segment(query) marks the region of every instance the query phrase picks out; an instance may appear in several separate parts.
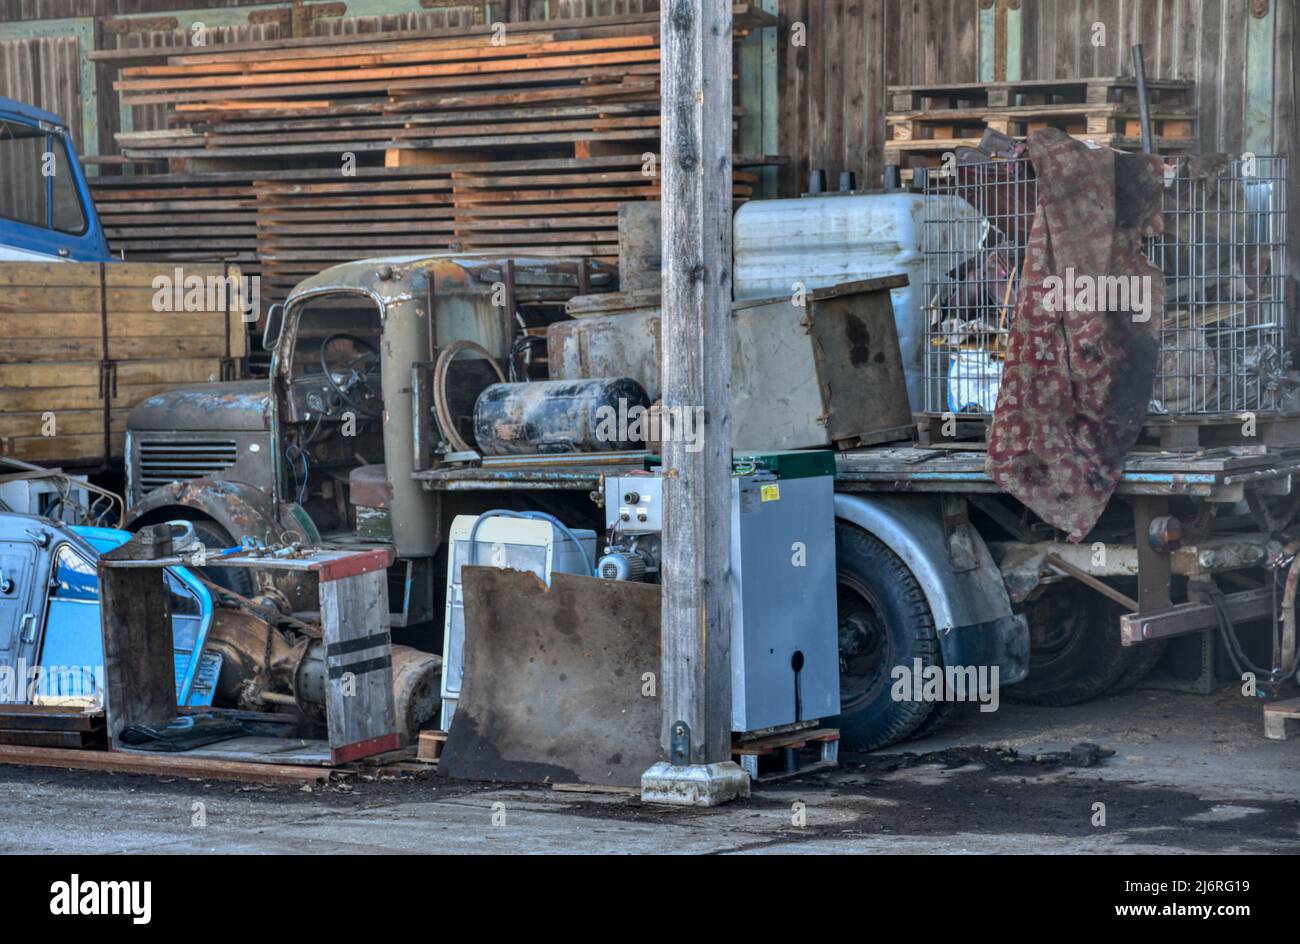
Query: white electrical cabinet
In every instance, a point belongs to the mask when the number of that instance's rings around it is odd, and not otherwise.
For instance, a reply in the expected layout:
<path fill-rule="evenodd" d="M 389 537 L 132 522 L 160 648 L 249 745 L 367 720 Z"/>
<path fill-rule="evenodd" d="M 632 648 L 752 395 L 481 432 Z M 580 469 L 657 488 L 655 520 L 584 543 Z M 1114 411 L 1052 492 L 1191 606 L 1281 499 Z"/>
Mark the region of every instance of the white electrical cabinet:
<path fill-rule="evenodd" d="M 47 517 L 69 524 L 83 523 L 78 509 L 90 509 L 91 496 L 87 489 L 77 486 L 88 478 L 84 475 L 56 476 L 45 474 L 18 473 L 11 475 L 0 475 L 0 505 L 12 512 Z"/>
<path fill-rule="evenodd" d="M 544 519 L 485 516 L 473 534 L 478 516 L 463 515 L 455 517 L 450 530 L 444 629 L 441 717 L 440 728 L 449 730 L 461 689 L 464 665 L 465 626 L 461 571 L 465 564 L 491 566 L 534 573 L 549 586 L 552 573 L 590 574 L 596 558 L 596 535 L 592 530 L 571 529 L 577 543 L 552 522 Z"/>

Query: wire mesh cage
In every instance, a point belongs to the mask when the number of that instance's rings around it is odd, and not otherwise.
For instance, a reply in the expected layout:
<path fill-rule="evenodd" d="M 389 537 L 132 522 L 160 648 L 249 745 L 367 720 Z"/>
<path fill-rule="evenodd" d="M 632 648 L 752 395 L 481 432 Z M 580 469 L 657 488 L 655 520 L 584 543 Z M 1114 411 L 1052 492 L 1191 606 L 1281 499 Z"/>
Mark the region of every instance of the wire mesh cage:
<path fill-rule="evenodd" d="M 1165 306 L 1159 334 L 1160 350 L 1149 412 L 1175 415 L 1273 411 L 1283 409 L 1283 380 L 1289 366 L 1285 343 L 1286 158 L 1277 157 L 1206 155 L 1167 159 L 1163 196 L 1164 234 L 1146 244 L 1148 257 L 1165 275 Z M 1030 162 L 1023 158 L 955 165 L 950 171 L 926 173 L 922 242 L 925 259 L 925 352 L 926 408 L 929 413 L 993 413 L 1036 202 L 1036 182 Z"/>

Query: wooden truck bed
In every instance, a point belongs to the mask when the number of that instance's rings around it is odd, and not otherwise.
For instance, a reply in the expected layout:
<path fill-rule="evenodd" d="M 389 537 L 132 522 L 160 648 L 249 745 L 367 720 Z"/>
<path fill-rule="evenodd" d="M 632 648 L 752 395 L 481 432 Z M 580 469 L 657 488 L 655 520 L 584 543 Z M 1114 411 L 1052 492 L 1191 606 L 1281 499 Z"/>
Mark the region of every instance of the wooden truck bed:
<path fill-rule="evenodd" d="M 1267 483 L 1270 490 L 1287 491 L 1289 477 L 1300 472 L 1300 447 L 1236 446 L 1174 451 L 1144 450 L 1131 452 L 1116 492 L 1120 495 L 1186 495 L 1222 501 L 1239 500 L 1247 486 Z M 966 449 L 908 446 L 875 446 L 840 453 L 837 457 L 837 491 L 995 493 L 1000 490 L 985 471 L 986 452 L 978 448 Z M 481 466 L 448 468 L 415 473 L 427 489 L 439 491 L 464 491 L 493 489 L 560 490 L 598 490 L 601 476 L 642 468 L 641 458 L 626 453 L 620 456 L 582 458 L 577 456 L 517 459 L 487 459 Z"/>
<path fill-rule="evenodd" d="M 218 263 L 42 263 L 0 262 L 0 453 L 43 464 L 83 465 L 121 459 L 126 421 L 130 408 L 144 398 L 179 384 L 237 379 L 246 350 L 246 329 L 236 302 L 232 310 L 164 311 L 153 281 L 160 275 L 174 281 L 176 266 L 183 266 L 183 277 L 219 278 L 226 275 L 239 276 L 239 268 Z"/>

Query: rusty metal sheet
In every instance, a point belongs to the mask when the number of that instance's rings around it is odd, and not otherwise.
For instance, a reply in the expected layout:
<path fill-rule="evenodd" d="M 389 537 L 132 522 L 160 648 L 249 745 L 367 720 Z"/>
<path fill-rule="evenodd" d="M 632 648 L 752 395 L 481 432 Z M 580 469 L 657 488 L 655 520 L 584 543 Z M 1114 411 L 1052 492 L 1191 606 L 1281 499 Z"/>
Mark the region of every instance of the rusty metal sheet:
<path fill-rule="evenodd" d="M 460 700 L 440 762 L 440 772 L 457 779 L 521 782 L 581 783 L 637 787 L 646 768 L 664 758 L 660 748 L 660 705 L 657 682 L 660 671 L 660 588 L 654 585 L 612 581 L 561 573 L 554 574 L 550 589 L 532 574 L 486 567 L 464 567 L 463 578 L 466 617 L 465 664 Z M 648 672 L 655 687 L 645 695 Z"/>

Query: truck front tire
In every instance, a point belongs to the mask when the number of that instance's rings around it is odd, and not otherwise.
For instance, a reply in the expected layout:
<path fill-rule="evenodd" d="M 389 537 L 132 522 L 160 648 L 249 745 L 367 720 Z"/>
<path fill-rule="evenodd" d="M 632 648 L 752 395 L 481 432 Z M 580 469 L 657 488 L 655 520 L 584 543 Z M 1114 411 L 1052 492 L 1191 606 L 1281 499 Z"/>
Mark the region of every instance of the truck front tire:
<path fill-rule="evenodd" d="M 833 722 L 839 726 L 845 750 L 866 751 L 892 744 L 917 734 L 924 727 L 927 734 L 939 724 L 928 724 L 937 704 L 921 700 L 917 691 L 909 698 L 894 698 L 894 669 L 899 666 L 911 675 L 918 659 L 922 668 L 943 665 L 932 613 L 919 584 L 904 562 L 879 540 L 856 526 L 838 521 L 836 536 L 841 682 L 841 715 Z M 949 714 L 944 710 L 936 722 Z"/>

